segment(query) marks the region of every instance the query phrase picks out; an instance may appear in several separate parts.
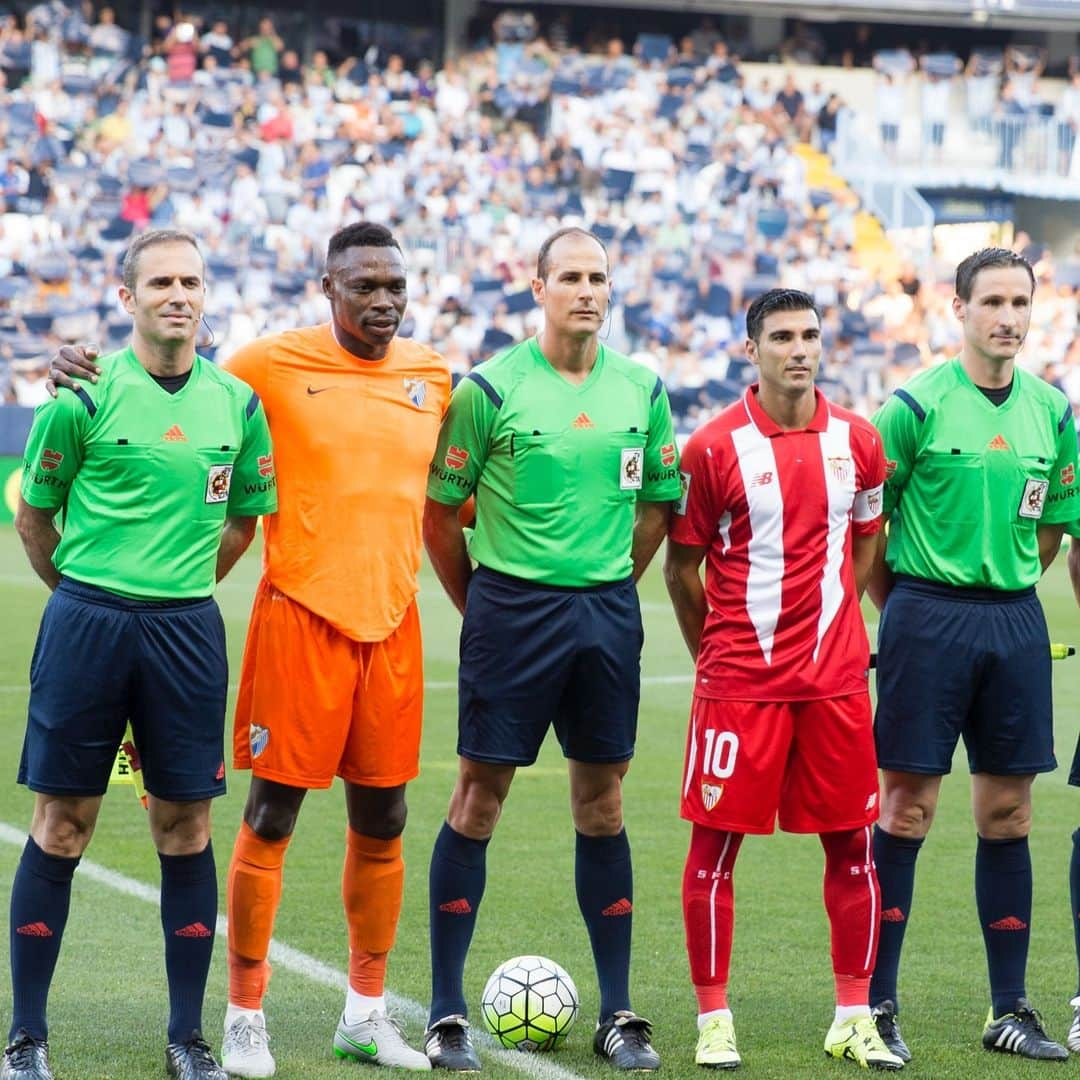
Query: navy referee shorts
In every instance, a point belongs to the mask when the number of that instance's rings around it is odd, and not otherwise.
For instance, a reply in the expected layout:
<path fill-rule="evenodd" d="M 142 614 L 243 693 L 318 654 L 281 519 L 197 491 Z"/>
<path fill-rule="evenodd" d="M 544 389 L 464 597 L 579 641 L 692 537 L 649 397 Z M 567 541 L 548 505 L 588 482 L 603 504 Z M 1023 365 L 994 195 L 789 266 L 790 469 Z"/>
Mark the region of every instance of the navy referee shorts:
<path fill-rule="evenodd" d="M 146 791 L 160 799 L 181 802 L 217 797 L 225 792 L 223 741 L 228 677 L 223 619 L 213 598 L 140 602 L 65 577 L 49 599 L 44 612 L 31 665 L 29 713 L 18 778 L 32 790 L 53 795 L 96 796 L 106 793 L 112 766 L 128 720 L 141 761 Z"/>
<path fill-rule="evenodd" d="M 879 628 L 875 731 L 879 766 L 883 769 L 932 775 L 948 774 L 959 737 L 964 739 L 970 771 L 999 775 L 1027 775 L 1055 770 L 1049 638 L 1044 614 L 1034 588 L 1014 592 L 955 587 L 899 574 L 882 612 Z"/>
<path fill-rule="evenodd" d="M 528 765 L 534 762 L 549 727 L 553 726 L 566 758 L 591 764 L 627 761 L 634 753 L 640 688 L 640 655 L 644 637 L 636 588 L 632 579 L 584 589 L 540 585 L 478 566 L 470 581 L 460 643 L 458 753 L 468 759 L 496 764 Z"/>

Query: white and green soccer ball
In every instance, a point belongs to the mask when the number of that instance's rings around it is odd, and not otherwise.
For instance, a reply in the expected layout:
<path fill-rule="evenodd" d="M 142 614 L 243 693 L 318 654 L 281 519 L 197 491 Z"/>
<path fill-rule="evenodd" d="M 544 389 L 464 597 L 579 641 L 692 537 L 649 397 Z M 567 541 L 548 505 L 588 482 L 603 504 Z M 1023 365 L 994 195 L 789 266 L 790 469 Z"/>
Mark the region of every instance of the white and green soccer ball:
<path fill-rule="evenodd" d="M 538 956 L 520 956 L 508 960 L 493 972 L 484 989 L 481 1001 L 481 1010 L 486 1027 L 504 1047 L 525 1051 L 551 1051 L 562 1043 L 578 1015 L 579 997 L 575 984 L 565 969 L 550 959 Z"/>

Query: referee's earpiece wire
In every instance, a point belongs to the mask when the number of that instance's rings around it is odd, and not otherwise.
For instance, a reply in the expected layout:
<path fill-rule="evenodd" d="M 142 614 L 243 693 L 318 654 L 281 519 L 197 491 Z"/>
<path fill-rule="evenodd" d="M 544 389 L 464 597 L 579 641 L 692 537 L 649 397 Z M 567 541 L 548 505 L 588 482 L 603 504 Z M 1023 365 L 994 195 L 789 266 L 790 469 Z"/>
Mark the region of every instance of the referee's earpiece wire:
<path fill-rule="evenodd" d="M 614 291 L 609 292 L 609 299 L 603 323 L 598 336 L 606 341 L 610 337 L 612 326 L 612 309 L 614 301 Z"/>
<path fill-rule="evenodd" d="M 215 344 L 216 340 L 215 334 L 211 326 L 204 315 L 201 316 L 201 321 L 205 326 L 210 335 L 210 339 L 203 347 L 209 348 Z"/>

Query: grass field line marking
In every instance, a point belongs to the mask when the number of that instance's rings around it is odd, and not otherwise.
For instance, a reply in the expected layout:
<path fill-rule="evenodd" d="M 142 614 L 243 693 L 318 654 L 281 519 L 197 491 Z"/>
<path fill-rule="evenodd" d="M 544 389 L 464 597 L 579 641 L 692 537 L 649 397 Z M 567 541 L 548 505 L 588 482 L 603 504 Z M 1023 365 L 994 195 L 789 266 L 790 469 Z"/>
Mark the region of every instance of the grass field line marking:
<path fill-rule="evenodd" d="M 474 1027 L 473 1031 L 483 1052 L 501 1064 L 539 1080 L 585 1080 L 581 1076 L 542 1056 L 503 1049 L 486 1033 Z M 271 963 L 320 985 L 343 992 L 347 989 L 347 977 L 345 973 L 275 939 L 271 941 L 269 959 Z M 119 893 L 160 907 L 160 890 L 83 857 L 79 865 L 77 873 Z M 427 1024 L 427 1011 L 419 1002 L 388 990 L 385 995 L 390 1008 L 414 1023 Z M 26 845 L 26 832 L 0 821 L 0 841 L 21 848 Z M 227 918 L 219 914 L 216 924 L 217 937 L 224 940 L 227 933 Z"/>

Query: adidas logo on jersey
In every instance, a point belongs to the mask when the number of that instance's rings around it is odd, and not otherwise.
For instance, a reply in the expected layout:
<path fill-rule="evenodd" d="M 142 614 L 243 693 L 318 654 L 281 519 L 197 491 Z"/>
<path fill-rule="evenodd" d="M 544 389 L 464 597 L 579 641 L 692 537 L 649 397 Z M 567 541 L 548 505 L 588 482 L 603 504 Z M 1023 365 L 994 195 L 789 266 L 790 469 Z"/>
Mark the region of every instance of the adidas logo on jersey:
<path fill-rule="evenodd" d="M 988 927 L 993 930 L 1006 931 L 1019 931 L 1026 930 L 1029 926 L 1020 919 L 1015 916 L 1010 915 L 990 923 Z"/>
<path fill-rule="evenodd" d="M 179 442 L 184 442 L 188 441 L 186 436 L 179 425 L 175 424 L 163 434 L 162 441 Z"/>
<path fill-rule="evenodd" d="M 633 907 L 630 901 L 625 896 L 602 910 L 601 915 L 609 917 L 624 916 L 632 914 Z"/>
<path fill-rule="evenodd" d="M 1011 449 L 1009 445 L 1002 435 L 998 434 L 988 444 L 987 449 L 998 451 L 996 450 L 1006 451 Z"/>
<path fill-rule="evenodd" d="M 594 424 L 586 412 L 581 412 L 575 419 L 572 424 L 572 427 L 576 429 L 589 429 L 594 428 Z"/>

